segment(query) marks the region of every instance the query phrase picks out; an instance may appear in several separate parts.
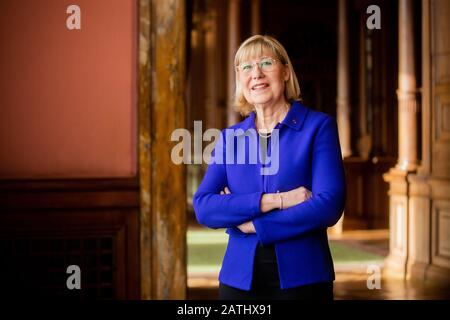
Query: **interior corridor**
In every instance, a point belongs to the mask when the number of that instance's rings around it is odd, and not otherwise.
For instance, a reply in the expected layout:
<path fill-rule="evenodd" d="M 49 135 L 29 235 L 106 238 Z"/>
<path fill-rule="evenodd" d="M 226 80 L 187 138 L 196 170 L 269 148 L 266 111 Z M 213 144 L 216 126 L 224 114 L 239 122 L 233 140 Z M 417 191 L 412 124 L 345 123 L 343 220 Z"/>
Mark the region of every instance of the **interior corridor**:
<path fill-rule="evenodd" d="M 382 275 L 379 289 L 375 288 L 371 289 L 368 288 L 368 282 L 372 283 L 369 278 L 372 274 L 368 269 L 372 262 L 335 262 L 336 279 L 334 283 L 334 295 L 336 300 L 445 300 L 450 299 L 450 293 L 447 288 L 416 281 L 407 281 L 384 274 Z M 389 234 L 388 230 L 352 230 L 350 231 L 344 231 L 340 236 L 329 235 L 330 244 L 341 244 L 359 250 L 385 257 L 389 254 Z M 197 273 L 193 274 L 188 274 L 188 300 L 213 300 L 218 298 L 218 282 L 216 273 Z M 383 263 L 377 263 L 381 270 L 383 270 Z"/>

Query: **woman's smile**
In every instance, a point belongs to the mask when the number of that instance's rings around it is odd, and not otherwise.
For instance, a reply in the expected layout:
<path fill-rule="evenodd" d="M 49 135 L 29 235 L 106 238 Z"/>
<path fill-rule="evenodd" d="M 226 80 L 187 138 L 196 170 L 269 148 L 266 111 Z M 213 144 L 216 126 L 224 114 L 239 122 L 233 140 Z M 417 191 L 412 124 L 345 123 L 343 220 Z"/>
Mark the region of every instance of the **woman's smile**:
<path fill-rule="evenodd" d="M 269 88 L 269 84 L 267 83 L 260 83 L 253 85 L 251 88 L 252 91 L 256 93 L 262 92 Z"/>
<path fill-rule="evenodd" d="M 289 71 L 287 67 L 279 62 L 273 53 L 265 50 L 260 56 L 250 57 L 250 61 L 241 63 L 238 68 L 238 80 L 240 83 L 242 88 L 242 92 L 247 102 L 255 107 L 258 106 L 262 106 L 276 109 L 278 106 L 286 104 L 284 93 L 285 89 L 285 83 L 289 77 Z"/>

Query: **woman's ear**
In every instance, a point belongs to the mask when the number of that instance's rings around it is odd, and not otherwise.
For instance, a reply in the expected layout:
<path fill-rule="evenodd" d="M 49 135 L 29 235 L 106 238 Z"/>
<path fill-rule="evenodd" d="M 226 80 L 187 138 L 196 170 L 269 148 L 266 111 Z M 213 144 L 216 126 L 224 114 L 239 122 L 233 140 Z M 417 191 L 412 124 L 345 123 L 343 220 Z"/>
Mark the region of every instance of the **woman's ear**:
<path fill-rule="evenodd" d="M 290 70 L 288 66 L 285 66 L 284 71 L 284 81 L 287 82 L 289 80 L 290 76 Z"/>

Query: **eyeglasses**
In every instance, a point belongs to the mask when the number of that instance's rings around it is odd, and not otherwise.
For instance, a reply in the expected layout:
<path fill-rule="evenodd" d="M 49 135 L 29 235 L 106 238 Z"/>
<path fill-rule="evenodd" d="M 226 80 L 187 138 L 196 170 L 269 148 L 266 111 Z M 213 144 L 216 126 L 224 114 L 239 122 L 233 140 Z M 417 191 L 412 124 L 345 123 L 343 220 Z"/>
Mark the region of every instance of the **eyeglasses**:
<path fill-rule="evenodd" d="M 244 62 L 242 63 L 238 66 L 237 67 L 240 72 L 245 75 L 249 75 L 254 69 L 255 64 L 258 64 L 260 70 L 264 72 L 270 72 L 274 70 L 275 69 L 277 60 L 272 58 L 262 58 L 260 61 L 256 62 Z"/>

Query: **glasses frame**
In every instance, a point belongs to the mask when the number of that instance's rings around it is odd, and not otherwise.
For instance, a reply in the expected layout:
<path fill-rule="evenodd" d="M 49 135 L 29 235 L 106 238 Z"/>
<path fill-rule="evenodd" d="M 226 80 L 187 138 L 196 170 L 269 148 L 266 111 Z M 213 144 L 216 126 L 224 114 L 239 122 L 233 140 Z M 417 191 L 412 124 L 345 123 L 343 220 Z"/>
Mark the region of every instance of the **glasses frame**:
<path fill-rule="evenodd" d="M 275 63 L 273 64 L 276 65 L 276 63 L 280 62 L 280 60 L 276 58 L 268 57 L 263 57 L 256 61 L 252 61 L 251 63 L 248 61 L 243 62 L 240 64 L 236 66 L 238 72 L 244 75 L 250 75 L 253 71 L 253 67 L 257 64 L 259 69 L 262 72 L 271 72 L 274 70 L 268 71 L 261 67 L 261 62 L 264 60 L 271 60 Z M 247 63 L 251 65 L 252 67 L 252 69 L 248 71 L 245 71 L 242 69 L 242 65 Z"/>

